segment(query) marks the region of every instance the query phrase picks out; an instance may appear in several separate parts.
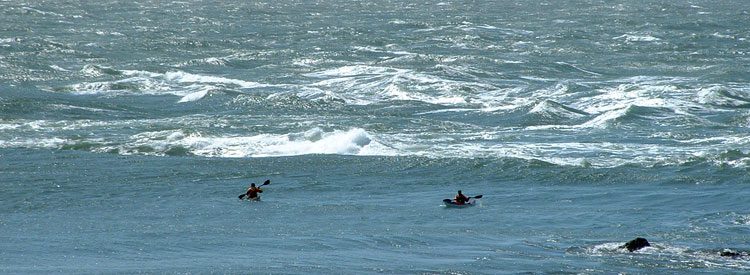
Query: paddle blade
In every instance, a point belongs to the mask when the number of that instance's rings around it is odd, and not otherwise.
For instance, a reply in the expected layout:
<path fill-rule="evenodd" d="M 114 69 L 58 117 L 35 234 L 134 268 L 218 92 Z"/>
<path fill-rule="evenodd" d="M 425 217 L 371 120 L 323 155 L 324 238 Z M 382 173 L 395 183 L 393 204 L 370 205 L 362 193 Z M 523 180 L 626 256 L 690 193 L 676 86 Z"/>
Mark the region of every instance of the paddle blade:
<path fill-rule="evenodd" d="M 483 195 L 476 195 L 478 196 L 475 196 L 472 198 L 479 199 L 483 197 Z"/>
<path fill-rule="evenodd" d="M 270 180 L 268 179 L 261 185 L 266 185 L 270 184 Z"/>
<path fill-rule="evenodd" d="M 246 196 L 246 195 L 247 194 L 242 194 L 237 197 L 241 200 Z"/>
<path fill-rule="evenodd" d="M 443 202 L 448 203 L 452 202 L 451 201 L 451 199 L 444 199 Z"/>

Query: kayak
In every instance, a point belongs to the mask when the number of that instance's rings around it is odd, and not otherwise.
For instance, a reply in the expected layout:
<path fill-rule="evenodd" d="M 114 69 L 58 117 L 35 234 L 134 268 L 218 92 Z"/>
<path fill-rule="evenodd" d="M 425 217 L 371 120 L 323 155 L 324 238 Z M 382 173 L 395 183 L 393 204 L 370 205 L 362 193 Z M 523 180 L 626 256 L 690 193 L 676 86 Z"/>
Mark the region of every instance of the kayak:
<path fill-rule="evenodd" d="M 261 199 L 259 195 L 258 197 L 252 198 L 248 198 L 245 200 L 257 202 L 261 201 Z"/>
<path fill-rule="evenodd" d="M 457 204 L 454 200 L 448 199 L 444 199 L 443 201 L 445 206 L 451 208 L 463 208 L 472 207 L 478 204 L 478 203 L 475 199 L 471 198 L 467 203 L 463 204 Z"/>

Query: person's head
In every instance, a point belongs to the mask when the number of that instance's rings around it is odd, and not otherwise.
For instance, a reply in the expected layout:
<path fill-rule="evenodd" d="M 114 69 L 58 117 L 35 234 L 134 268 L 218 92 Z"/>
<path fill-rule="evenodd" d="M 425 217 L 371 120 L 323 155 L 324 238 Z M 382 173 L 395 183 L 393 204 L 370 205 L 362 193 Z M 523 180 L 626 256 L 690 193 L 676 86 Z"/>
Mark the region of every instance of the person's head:
<path fill-rule="evenodd" d="M 255 183 L 251 183 L 251 187 L 255 187 L 256 186 Z"/>
<path fill-rule="evenodd" d="M 460 190 L 458 190 L 458 194 L 462 194 L 462 191 Z"/>

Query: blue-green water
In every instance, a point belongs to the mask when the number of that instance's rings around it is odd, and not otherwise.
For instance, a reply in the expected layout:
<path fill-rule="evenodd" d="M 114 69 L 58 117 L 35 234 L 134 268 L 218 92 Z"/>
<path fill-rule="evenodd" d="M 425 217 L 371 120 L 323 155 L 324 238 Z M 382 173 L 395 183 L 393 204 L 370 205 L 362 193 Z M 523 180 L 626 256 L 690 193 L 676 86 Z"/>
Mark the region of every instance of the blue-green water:
<path fill-rule="evenodd" d="M 750 269 L 750 211 L 747 206 L 750 185 L 750 4 L 745 1 L 349 1 L 0 1 L 0 191 L 0 273 L 377 273 L 478 274 L 519 273 L 744 273 Z M 470 195 L 484 194 L 479 207 L 446 210 L 440 203 L 460 189 Z M 259 204 L 236 199 L 248 184 L 271 179 Z M 632 253 L 617 247 L 638 236 L 647 238 L 654 246 Z M 736 258 L 719 256 L 726 250 L 740 253 Z"/>

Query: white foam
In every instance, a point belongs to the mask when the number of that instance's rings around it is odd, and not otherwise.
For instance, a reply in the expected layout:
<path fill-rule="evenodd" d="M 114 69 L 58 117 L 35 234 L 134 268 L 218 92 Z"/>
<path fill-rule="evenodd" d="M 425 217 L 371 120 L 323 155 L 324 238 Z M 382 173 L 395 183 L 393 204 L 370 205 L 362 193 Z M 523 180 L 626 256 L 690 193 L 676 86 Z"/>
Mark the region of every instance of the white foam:
<path fill-rule="evenodd" d="M 240 86 L 242 88 L 253 88 L 269 86 L 255 82 L 219 77 L 213 76 L 209 76 L 194 74 L 183 72 L 167 72 L 163 77 L 168 81 L 172 81 L 180 83 L 209 83 L 228 84 Z"/>
<path fill-rule="evenodd" d="M 583 117 L 587 115 L 585 112 L 579 111 L 556 102 L 549 100 L 544 100 L 533 107 L 529 112 L 531 114 L 537 114 L 547 116 L 555 116 L 559 117 L 572 118 Z"/>
<path fill-rule="evenodd" d="M 122 70 L 123 75 L 130 76 L 144 77 L 151 78 L 157 78 L 162 76 L 165 74 L 151 72 L 138 70 Z"/>
<path fill-rule="evenodd" d="M 737 225 L 741 225 L 750 226 L 750 214 L 745 214 L 739 215 L 741 214 L 735 214 L 733 219 L 732 224 Z"/>
<path fill-rule="evenodd" d="M 606 126 L 607 122 L 627 114 L 628 110 L 635 107 L 642 107 L 659 109 L 659 119 L 684 117 L 686 121 L 694 121 L 711 124 L 711 122 L 699 116 L 692 114 L 697 110 L 706 110 L 705 106 L 695 102 L 694 98 L 696 90 L 681 88 L 675 85 L 684 80 L 677 78 L 670 78 L 666 79 L 642 77 L 635 77 L 623 80 L 631 83 L 620 84 L 616 86 L 599 90 L 594 96 L 576 98 L 576 101 L 569 105 L 573 108 L 580 109 L 585 112 L 597 116 L 590 121 L 585 123 L 580 127 L 595 127 L 600 128 Z"/>
<path fill-rule="evenodd" d="M 303 67 L 312 68 L 316 65 L 317 65 L 322 63 L 326 61 L 324 59 L 304 58 L 298 58 L 293 61 L 293 65 Z"/>
<path fill-rule="evenodd" d="M 131 127 L 135 125 L 161 125 L 158 127 L 193 128 L 173 125 L 192 125 L 206 119 L 199 116 L 191 118 L 179 118 L 179 122 L 172 120 L 92 121 L 81 120 L 69 121 L 17 120 L 0 123 L 0 128 L 17 136 L 46 136 L 50 138 L 4 139 L 0 147 L 56 148 L 83 143 L 100 144 L 88 149 L 97 152 L 116 150 L 121 154 L 165 155 L 171 148 L 180 147 L 192 154 L 209 157 L 258 157 L 324 154 L 392 156 L 418 156 L 432 158 L 513 158 L 542 161 L 563 166 L 612 167 L 630 164 L 644 165 L 663 164 L 679 164 L 692 161 L 698 157 L 717 164 L 735 167 L 749 167 L 750 161 L 747 149 L 727 157 L 725 153 L 750 146 L 750 138 L 739 134 L 728 137 L 694 138 L 675 144 L 630 144 L 603 142 L 560 142 L 553 137 L 568 130 L 573 134 L 581 129 L 553 129 L 557 134 L 529 127 L 522 130 L 524 134 L 536 135 L 536 141 L 526 142 L 516 140 L 520 129 L 514 128 L 490 129 L 468 125 L 455 125 L 450 132 L 437 133 L 429 130 L 414 132 L 373 134 L 362 128 L 354 128 L 346 130 L 328 130 L 312 127 L 308 130 L 284 134 L 272 133 L 261 133 L 239 136 L 231 136 L 220 133 L 212 134 L 179 130 L 170 130 L 143 132 L 130 136 L 102 134 L 106 129 Z M 68 139 L 59 131 L 70 131 L 92 133 L 91 137 L 77 137 L 73 140 Z"/>
<path fill-rule="evenodd" d="M 453 81 L 426 74 L 416 73 L 410 70 L 364 65 L 353 65 L 340 67 L 305 75 L 312 78 L 320 78 L 324 79 L 306 86 L 312 88 L 333 93 L 350 104 L 364 105 L 396 100 L 409 100 L 444 105 L 465 105 L 469 101 L 466 94 L 472 92 L 478 93 L 495 88 L 490 86 L 476 83 Z"/>
<path fill-rule="evenodd" d="M 66 17 L 62 14 L 61 14 L 49 11 L 43 11 L 35 8 L 27 7 L 23 7 L 21 8 L 27 11 L 32 12 L 34 12 L 43 15 L 51 15 L 59 17 Z"/>
<path fill-rule="evenodd" d="M 662 39 L 649 35 L 628 34 L 623 35 L 612 38 L 615 40 L 623 40 L 627 42 L 652 42 L 659 41 Z"/>
<path fill-rule="evenodd" d="M 0 44 L 8 44 L 18 42 L 21 40 L 18 38 L 0 38 Z"/>
<path fill-rule="evenodd" d="M 610 257 L 620 255 L 624 256 L 641 255 L 645 257 L 650 257 L 654 260 L 662 261 L 667 264 L 671 265 L 675 264 L 688 265 L 692 268 L 702 267 L 711 268 L 726 268 L 747 270 L 750 269 L 750 265 L 745 257 L 728 257 L 720 256 L 719 251 L 703 250 L 697 250 L 686 247 L 678 246 L 667 244 L 652 244 L 652 246 L 645 247 L 636 251 L 630 252 L 626 249 L 621 247 L 624 243 L 605 243 L 586 248 L 585 253 L 595 256 L 601 256 Z"/>
<path fill-rule="evenodd" d="M 698 102 L 705 104 L 710 104 L 728 107 L 737 107 L 750 105 L 750 88 L 746 91 L 742 89 L 734 89 L 719 85 L 713 85 L 708 87 L 699 89 L 697 94 Z"/>
<path fill-rule="evenodd" d="M 256 82 L 213 76 L 194 74 L 178 71 L 168 72 L 163 74 L 145 71 L 131 70 L 116 71 L 114 69 L 88 65 L 81 70 L 83 74 L 95 77 L 104 75 L 103 70 L 110 70 L 121 74 L 127 78 L 113 81 L 93 82 L 87 82 L 70 85 L 71 93 L 81 95 L 104 95 L 108 96 L 129 95 L 170 95 L 181 96 L 179 103 L 195 101 L 203 98 L 212 91 L 220 89 L 247 89 L 276 86 Z"/>
<path fill-rule="evenodd" d="M 31 138 L 25 139 L 5 140 L 0 142 L 0 147 L 7 148 L 58 148 L 64 145 L 73 143 L 70 140 L 58 137 L 51 137 L 47 138 Z"/>
<path fill-rule="evenodd" d="M 106 112 L 108 111 L 104 109 L 85 107 L 75 106 L 71 105 L 57 104 L 52 104 L 49 106 L 54 107 L 59 109 L 72 110 L 80 110 L 94 112 Z"/>
<path fill-rule="evenodd" d="M 565 62 L 556 62 L 556 64 L 558 64 L 568 66 L 582 72 L 592 75 L 597 76 L 601 76 L 601 74 L 587 70 L 581 68 L 577 65 L 572 64 Z"/>
<path fill-rule="evenodd" d="M 180 103 L 196 101 L 201 99 L 206 96 L 211 89 L 210 88 L 207 88 L 191 93 L 184 96 L 178 101 Z"/>
<path fill-rule="evenodd" d="M 375 66 L 359 65 L 353 65 L 349 66 L 345 66 L 314 73 L 305 74 L 305 76 L 312 77 L 322 78 L 329 77 L 347 77 L 367 75 L 390 75 L 407 72 L 407 70 L 382 67 Z"/>
<path fill-rule="evenodd" d="M 125 35 L 119 32 L 114 31 L 114 32 L 98 30 L 98 31 L 94 32 L 98 35 L 103 36 L 125 36 Z"/>
<path fill-rule="evenodd" d="M 581 125 L 581 127 L 606 128 L 610 122 L 615 120 L 626 115 L 628 111 L 628 107 L 620 108 L 621 109 L 610 110 L 603 113 L 588 121 Z"/>
<path fill-rule="evenodd" d="M 624 252 L 628 251 L 624 248 L 620 248 L 624 244 L 622 243 L 604 243 L 602 244 L 594 245 L 594 246 L 587 249 L 589 254 L 600 255 L 617 252 Z"/>
<path fill-rule="evenodd" d="M 95 65 L 87 64 L 79 71 L 84 75 L 92 77 L 96 77 L 104 75 L 105 74 L 101 71 L 103 70 L 112 69 L 107 67 L 100 67 Z"/>
<path fill-rule="evenodd" d="M 56 65 L 50 65 L 50 69 L 51 68 L 54 70 L 64 72 L 68 72 L 70 71 L 66 69 Z"/>
<path fill-rule="evenodd" d="M 370 136 L 364 129 L 356 128 L 345 131 L 338 131 L 326 132 L 317 128 L 305 132 L 282 135 L 266 134 L 261 134 L 253 136 L 221 137 L 213 137 L 194 134 L 183 137 L 172 135 L 178 144 L 190 149 L 193 154 L 212 157 L 258 157 L 281 156 L 290 156 L 312 154 L 326 154 L 359 155 L 363 152 L 370 154 L 375 153 L 373 149 L 363 150 L 373 142 Z"/>
<path fill-rule="evenodd" d="M 615 254 L 623 254 L 627 255 L 638 254 L 653 255 L 679 257 L 693 253 L 689 248 L 671 245 L 655 244 L 651 245 L 632 252 L 623 247 L 624 242 L 616 243 L 618 242 L 609 242 L 611 243 L 606 243 L 595 245 L 586 249 L 587 253 L 599 256 Z"/>
<path fill-rule="evenodd" d="M 729 35 L 721 34 L 717 32 L 716 32 L 711 35 L 718 38 L 727 39 L 736 39 L 736 37 L 732 35 Z"/>
<path fill-rule="evenodd" d="M 637 164 L 646 165 L 660 163 L 670 163 L 677 164 L 690 158 L 695 149 L 694 147 L 641 144 L 621 144 L 605 142 L 506 142 L 498 142 L 509 135 L 513 136 L 518 131 L 512 129 L 497 132 L 489 131 L 475 131 L 468 129 L 464 133 L 454 132 L 450 136 L 444 135 L 437 136 L 433 135 L 425 136 L 418 134 L 400 134 L 384 136 L 378 136 L 379 143 L 388 145 L 390 152 L 394 152 L 399 155 L 409 155 L 436 158 L 442 158 L 447 156 L 465 158 L 491 158 L 504 157 L 543 161 L 559 165 L 571 166 L 614 167 L 629 164 Z"/>

